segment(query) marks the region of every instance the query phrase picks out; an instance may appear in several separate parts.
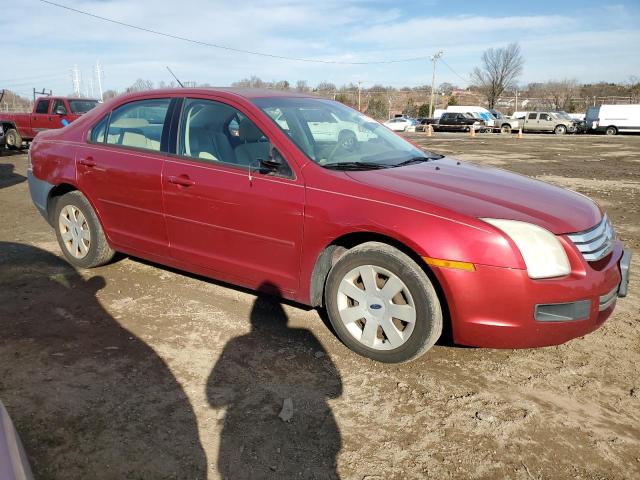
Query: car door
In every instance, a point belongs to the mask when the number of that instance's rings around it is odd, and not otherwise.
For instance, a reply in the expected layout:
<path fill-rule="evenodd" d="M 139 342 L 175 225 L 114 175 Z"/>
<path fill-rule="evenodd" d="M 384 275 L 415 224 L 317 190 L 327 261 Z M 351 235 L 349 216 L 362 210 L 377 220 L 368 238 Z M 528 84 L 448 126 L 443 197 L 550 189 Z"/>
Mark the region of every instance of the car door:
<path fill-rule="evenodd" d="M 532 131 L 540 131 L 540 126 L 538 116 L 538 114 L 534 112 L 528 114 L 526 120 L 526 124 L 527 130 Z"/>
<path fill-rule="evenodd" d="M 51 110 L 49 118 L 50 128 L 58 128 L 63 127 L 69 124 L 69 114 L 68 109 L 63 99 L 54 99 L 52 103 Z M 57 114 L 59 107 L 65 114 Z"/>
<path fill-rule="evenodd" d="M 164 122 L 169 115 L 170 98 L 151 98 L 129 102 L 117 107 L 108 115 L 102 118 L 90 131 L 87 143 L 78 148 L 76 156 L 77 173 L 79 185 L 96 209 L 109 239 L 121 249 L 129 253 L 143 253 L 147 256 L 160 259 L 168 257 L 168 242 L 162 206 L 162 190 L 161 177 L 168 135 L 168 122 Z"/>
<path fill-rule="evenodd" d="M 555 128 L 555 123 L 553 119 L 550 114 L 546 113 L 540 113 L 539 116 L 539 130 L 544 131 L 551 131 Z"/>
<path fill-rule="evenodd" d="M 299 287 L 299 266 L 301 246 L 304 197 L 304 185 L 300 174 L 295 174 L 284 158 L 284 167 L 276 172 L 260 169 L 260 159 L 269 159 L 272 145 L 253 119 L 230 104 L 208 99 L 191 98 L 184 100 L 177 137 L 176 156 L 166 162 L 163 173 L 163 196 L 171 255 L 180 263 L 195 266 L 194 270 L 255 289 L 267 281 L 285 292 L 295 292 Z M 236 118 L 239 136 L 230 135 L 229 125 Z"/>
<path fill-rule="evenodd" d="M 31 115 L 31 126 L 32 132 L 30 133 L 34 136 L 41 131 L 47 130 L 51 128 L 51 124 L 49 111 L 51 100 L 47 98 L 43 98 L 38 100 L 33 113 Z"/>

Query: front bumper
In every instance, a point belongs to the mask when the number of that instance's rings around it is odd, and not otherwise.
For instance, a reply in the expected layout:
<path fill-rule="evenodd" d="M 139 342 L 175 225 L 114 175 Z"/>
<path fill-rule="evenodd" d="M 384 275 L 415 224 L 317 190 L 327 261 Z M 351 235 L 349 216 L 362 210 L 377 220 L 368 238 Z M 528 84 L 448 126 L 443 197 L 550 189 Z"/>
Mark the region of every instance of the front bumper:
<path fill-rule="evenodd" d="M 623 251 L 622 243 L 616 241 L 605 265 L 598 265 L 598 271 L 582 261 L 581 268 L 574 268 L 570 275 L 557 279 L 531 280 L 525 270 L 478 265 L 474 272 L 441 268 L 436 272 L 448 301 L 454 340 L 457 344 L 494 348 L 530 348 L 560 344 L 593 331 L 601 326 L 615 308 L 615 294 L 612 299 L 607 297 L 613 290 L 620 296 L 626 295 L 630 255 Z M 537 304 L 564 304 L 589 300 L 589 304 L 581 319 L 565 321 L 540 321 L 535 319 Z M 572 263 L 582 260 L 577 252 L 573 253 Z"/>

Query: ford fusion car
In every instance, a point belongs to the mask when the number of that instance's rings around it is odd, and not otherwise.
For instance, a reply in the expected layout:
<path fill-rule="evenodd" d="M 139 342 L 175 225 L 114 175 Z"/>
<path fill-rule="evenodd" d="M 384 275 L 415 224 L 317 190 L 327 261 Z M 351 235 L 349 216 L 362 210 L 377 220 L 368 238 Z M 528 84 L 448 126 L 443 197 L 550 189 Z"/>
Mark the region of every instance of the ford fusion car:
<path fill-rule="evenodd" d="M 109 263 L 116 251 L 254 289 L 269 292 L 311 306 L 324 308 L 339 338 L 355 352 L 383 362 L 407 362 L 426 352 L 449 326 L 457 344 L 499 348 L 526 348 L 559 344 L 597 329 L 613 311 L 617 298 L 626 295 L 630 254 L 616 237 L 608 215 L 595 203 L 583 195 L 506 171 L 473 165 L 421 150 L 377 122 L 337 102 L 297 93 L 225 88 L 155 90 L 120 97 L 98 107 L 64 129 L 39 133 L 30 149 L 29 184 L 33 202 L 54 229 L 64 256 L 76 267 L 87 268 Z M 320 135 L 337 124 L 362 135 Z M 340 119 L 324 129 L 322 119 Z"/>

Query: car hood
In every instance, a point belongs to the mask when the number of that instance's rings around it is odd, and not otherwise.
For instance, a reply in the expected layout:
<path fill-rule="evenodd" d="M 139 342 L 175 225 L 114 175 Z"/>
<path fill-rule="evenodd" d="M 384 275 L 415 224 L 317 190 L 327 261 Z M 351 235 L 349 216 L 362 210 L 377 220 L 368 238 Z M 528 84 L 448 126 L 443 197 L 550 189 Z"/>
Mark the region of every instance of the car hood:
<path fill-rule="evenodd" d="M 521 175 L 494 168 L 472 165 L 449 158 L 401 167 L 377 170 L 348 172 L 349 177 L 361 183 L 425 202 L 425 211 L 432 205 L 475 218 L 495 218 L 524 221 L 538 225 L 556 234 L 563 234 L 586 230 L 600 221 L 602 213 L 597 205 L 586 196 Z"/>

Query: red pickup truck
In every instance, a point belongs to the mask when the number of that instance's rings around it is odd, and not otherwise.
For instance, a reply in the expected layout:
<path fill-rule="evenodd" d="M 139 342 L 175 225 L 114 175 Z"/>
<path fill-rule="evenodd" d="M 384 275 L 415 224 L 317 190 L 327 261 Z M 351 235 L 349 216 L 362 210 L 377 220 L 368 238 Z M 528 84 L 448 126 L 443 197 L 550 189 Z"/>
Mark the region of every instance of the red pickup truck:
<path fill-rule="evenodd" d="M 98 104 L 98 100 L 90 99 L 55 97 L 40 97 L 35 103 L 32 113 L 0 113 L 0 143 L 5 143 L 8 147 L 17 149 L 21 148 L 24 142 L 30 142 L 40 131 L 60 128 L 75 120 Z"/>

